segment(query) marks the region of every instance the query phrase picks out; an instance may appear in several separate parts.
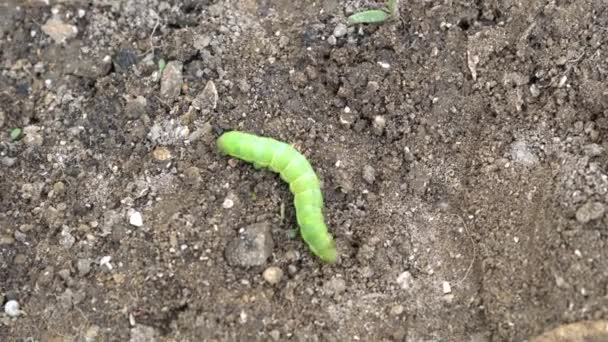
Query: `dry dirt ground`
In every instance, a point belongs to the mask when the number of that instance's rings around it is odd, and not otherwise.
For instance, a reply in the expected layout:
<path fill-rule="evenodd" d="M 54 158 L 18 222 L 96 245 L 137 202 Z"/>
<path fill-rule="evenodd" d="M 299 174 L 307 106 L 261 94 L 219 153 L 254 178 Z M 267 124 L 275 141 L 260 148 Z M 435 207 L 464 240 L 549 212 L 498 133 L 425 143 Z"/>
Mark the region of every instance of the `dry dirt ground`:
<path fill-rule="evenodd" d="M 214 0 L 81 0 L 0 0 L 0 303 L 6 308 L 18 302 L 19 310 L 0 313 L 0 341 L 270 341 L 524 341 L 563 324 L 608 318 L 608 172 L 608 4 L 603 0 L 401 0 L 397 20 L 378 26 L 342 26 L 349 13 L 381 3 L 360 1 Z M 278 176 L 218 154 L 214 142 L 222 130 L 240 129 L 292 143 L 307 156 L 323 181 L 327 221 L 339 247 L 340 262 L 326 266 L 311 254 L 297 233 L 291 193 Z"/>

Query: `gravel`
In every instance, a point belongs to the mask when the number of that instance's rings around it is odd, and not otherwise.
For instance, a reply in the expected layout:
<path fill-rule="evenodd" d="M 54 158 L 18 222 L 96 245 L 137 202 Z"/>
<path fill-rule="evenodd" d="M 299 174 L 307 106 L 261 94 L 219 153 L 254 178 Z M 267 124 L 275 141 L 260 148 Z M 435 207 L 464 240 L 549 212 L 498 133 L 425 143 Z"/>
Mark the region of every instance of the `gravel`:
<path fill-rule="evenodd" d="M 267 222 L 263 222 L 248 226 L 242 229 L 239 235 L 232 240 L 227 246 L 225 250 L 225 256 L 229 265 L 241 267 L 251 267 L 264 265 L 271 254 L 274 247 L 274 242 L 271 233 L 271 225 Z"/>
<path fill-rule="evenodd" d="M 80 277 L 83 277 L 89 274 L 91 270 L 91 266 L 92 262 L 90 259 L 82 258 L 77 260 L 76 267 L 78 271 Z"/>
<path fill-rule="evenodd" d="M 576 217 L 577 221 L 584 224 L 589 222 L 595 220 L 599 219 L 604 216 L 605 212 L 605 207 L 603 203 L 597 202 L 587 202 L 578 209 L 576 213 Z"/>
<path fill-rule="evenodd" d="M 365 165 L 363 169 L 363 178 L 369 185 L 373 184 L 375 180 L 375 176 L 376 172 L 374 168 L 373 167 L 369 165 Z"/>
<path fill-rule="evenodd" d="M 532 166 L 538 163 L 539 161 L 538 157 L 531 152 L 528 145 L 522 141 L 516 141 L 511 146 L 511 156 L 514 162 L 526 166 Z"/>
<path fill-rule="evenodd" d="M 183 76 L 182 72 L 183 68 L 183 64 L 178 61 L 170 61 L 166 66 L 163 72 L 161 82 L 161 88 L 160 93 L 163 98 L 167 100 L 175 100 L 180 95 L 183 82 Z"/>
<path fill-rule="evenodd" d="M 214 82 L 210 80 L 203 89 L 196 97 L 193 101 L 192 104 L 194 107 L 204 113 L 208 113 L 217 107 L 218 98 L 218 94 L 217 89 Z"/>
<path fill-rule="evenodd" d="M 71 234 L 71 230 L 68 226 L 64 226 L 60 234 L 59 240 L 59 244 L 64 247 L 64 248 L 69 249 L 73 246 L 76 241 L 76 238 Z"/>
<path fill-rule="evenodd" d="M 51 18 L 45 24 L 41 26 L 42 31 L 52 38 L 56 42 L 54 43 L 60 44 L 65 42 L 69 39 L 73 38 L 77 35 L 78 31 L 77 27 L 73 25 L 67 24 L 60 20 L 61 19 Z"/>
<path fill-rule="evenodd" d="M 378 115 L 380 116 L 375 116 L 373 122 L 373 132 L 378 136 L 382 135 L 386 126 L 386 119 L 382 116 Z"/>
<path fill-rule="evenodd" d="M 399 275 L 396 281 L 400 286 L 402 289 L 407 290 L 411 288 L 413 284 L 413 279 L 411 273 L 407 271 L 405 271 Z"/>
<path fill-rule="evenodd" d="M 23 128 L 23 141 L 26 145 L 31 146 L 41 146 L 44 142 L 43 136 L 42 136 L 41 132 L 41 128 L 38 126 L 32 125 L 30 125 Z"/>

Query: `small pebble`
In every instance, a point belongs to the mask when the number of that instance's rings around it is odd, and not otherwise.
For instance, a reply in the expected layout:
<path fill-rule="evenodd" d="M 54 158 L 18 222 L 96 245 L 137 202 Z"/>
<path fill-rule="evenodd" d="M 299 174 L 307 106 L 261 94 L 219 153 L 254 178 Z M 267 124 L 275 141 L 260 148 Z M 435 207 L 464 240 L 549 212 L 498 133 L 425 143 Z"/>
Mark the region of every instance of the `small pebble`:
<path fill-rule="evenodd" d="M 383 132 L 386 126 L 386 120 L 383 116 L 377 115 L 379 116 L 375 116 L 373 123 L 373 130 L 375 134 L 379 136 L 382 135 Z"/>
<path fill-rule="evenodd" d="M 405 290 L 410 289 L 413 283 L 413 279 L 411 273 L 407 271 L 405 271 L 399 275 L 397 279 L 397 282 L 401 287 L 403 289 Z"/>
<path fill-rule="evenodd" d="M 390 311 L 391 315 L 396 316 L 400 315 L 404 312 L 404 308 L 403 305 L 396 305 L 392 307 Z"/>
<path fill-rule="evenodd" d="M 73 25 L 67 24 L 60 20 L 61 19 L 51 18 L 46 21 L 45 24 L 41 26 L 41 30 L 50 37 L 58 44 L 64 43 L 65 41 L 74 37 L 77 35 L 78 31 L 77 27 Z"/>
<path fill-rule="evenodd" d="M 132 211 L 129 217 L 129 222 L 132 226 L 139 227 L 143 226 L 143 218 L 141 213 L 137 211 Z"/>
<path fill-rule="evenodd" d="M 222 206 L 224 209 L 229 209 L 233 207 L 234 205 L 234 201 L 232 199 L 228 198 L 226 198 L 223 203 Z"/>
<path fill-rule="evenodd" d="M 76 266 L 77 269 L 79 273 L 79 276 L 82 277 L 86 276 L 91 270 L 91 263 L 92 263 L 90 259 L 78 259 Z"/>
<path fill-rule="evenodd" d="M 15 300 L 10 300 L 4 305 L 4 310 L 7 315 L 11 317 L 15 317 L 19 316 L 22 312 L 20 309 L 20 307 L 19 303 Z"/>
<path fill-rule="evenodd" d="M 333 34 L 334 37 L 339 38 L 345 36 L 347 33 L 347 29 L 346 25 L 342 23 L 338 23 L 334 29 Z"/>
<path fill-rule="evenodd" d="M 43 137 L 41 133 L 41 129 L 39 126 L 31 125 L 29 126 L 24 127 L 23 132 L 23 141 L 26 145 L 31 146 L 40 146 L 42 145 L 44 141 Z"/>
<path fill-rule="evenodd" d="M 71 233 L 69 228 L 68 227 L 64 227 L 60 234 L 60 237 L 59 241 L 60 245 L 67 249 L 71 248 L 74 244 L 76 240 L 76 239 Z"/>
<path fill-rule="evenodd" d="M 371 185 L 372 184 L 374 183 L 375 179 L 375 175 L 376 171 L 375 170 L 372 166 L 368 165 L 365 165 L 363 169 L 363 177 L 366 182 Z"/>
<path fill-rule="evenodd" d="M 445 281 L 444 281 L 442 285 L 442 289 L 444 294 L 448 294 L 451 293 L 451 286 L 449 282 Z"/>
<path fill-rule="evenodd" d="M 11 167 L 16 164 L 17 159 L 15 158 L 11 158 L 7 156 L 0 158 L 0 164 L 7 167 Z"/>
<path fill-rule="evenodd" d="M 192 104 L 196 109 L 201 111 L 205 113 L 211 111 L 217 107 L 218 97 L 218 93 L 215 84 L 212 80 L 209 80 L 203 89 L 196 97 L 193 101 Z"/>
<path fill-rule="evenodd" d="M 183 82 L 183 73 L 182 75 L 183 66 L 182 62 L 176 61 L 172 61 L 167 63 L 162 75 L 160 96 L 167 100 L 174 100 L 180 95 Z"/>
<path fill-rule="evenodd" d="M 337 44 L 337 40 L 335 36 L 331 35 L 332 36 L 329 36 L 327 40 L 328 44 L 333 46 Z"/>
<path fill-rule="evenodd" d="M 185 182 L 190 185 L 194 185 L 200 182 L 201 178 L 200 171 L 199 167 L 193 166 L 188 168 L 184 171 Z"/>
<path fill-rule="evenodd" d="M 538 157 L 531 151 L 527 143 L 523 141 L 515 141 L 511 146 L 511 156 L 514 162 L 526 166 L 532 166 L 538 163 L 539 161 Z"/>
<path fill-rule="evenodd" d="M 59 181 L 60 182 L 56 182 L 53 186 L 53 191 L 56 195 L 60 195 L 64 194 L 65 190 L 65 185 L 63 182 Z"/>
<path fill-rule="evenodd" d="M 575 216 L 576 216 L 577 221 L 584 224 L 594 220 L 600 219 L 604 215 L 605 211 L 605 206 L 600 202 L 588 202 L 580 207 L 577 211 Z"/>
<path fill-rule="evenodd" d="M 153 158 L 158 161 L 163 162 L 168 160 L 171 159 L 172 155 L 171 156 L 171 151 L 165 147 L 157 147 L 153 152 Z"/>
<path fill-rule="evenodd" d="M 108 270 L 112 270 L 113 268 L 112 264 L 110 262 L 112 258 L 111 256 L 105 256 L 101 258 L 99 262 L 100 266 L 105 266 Z"/>
<path fill-rule="evenodd" d="M 260 222 L 241 229 L 240 234 L 234 238 L 231 242 L 226 245 L 225 252 L 225 256 L 229 265 L 233 266 L 248 267 L 264 265 L 272 253 L 274 246 L 274 241 L 271 233 L 272 229 L 268 222 Z"/>
<path fill-rule="evenodd" d="M 280 282 L 282 278 L 284 273 L 281 268 L 274 266 L 272 266 L 263 271 L 263 277 L 269 284 L 274 285 Z"/>

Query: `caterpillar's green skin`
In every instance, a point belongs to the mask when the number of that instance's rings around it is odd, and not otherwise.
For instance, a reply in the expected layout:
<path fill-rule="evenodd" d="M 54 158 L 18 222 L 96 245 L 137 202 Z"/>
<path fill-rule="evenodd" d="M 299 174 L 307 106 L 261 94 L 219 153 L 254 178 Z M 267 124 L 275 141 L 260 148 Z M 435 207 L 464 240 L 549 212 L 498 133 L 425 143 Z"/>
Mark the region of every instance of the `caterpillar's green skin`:
<path fill-rule="evenodd" d="M 239 159 L 253 163 L 256 168 L 267 167 L 274 172 L 279 173 L 281 178 L 289 184 L 290 191 L 294 194 L 294 203 L 296 211 L 297 220 L 302 238 L 305 240 L 312 252 L 325 262 L 333 263 L 336 259 L 336 251 L 334 239 L 329 233 L 324 221 L 323 211 L 324 203 L 319 180 L 308 160 L 293 147 L 285 143 L 270 138 L 257 136 L 252 134 L 236 131 L 230 131 L 222 135 L 217 141 L 217 146 L 222 152 Z"/>

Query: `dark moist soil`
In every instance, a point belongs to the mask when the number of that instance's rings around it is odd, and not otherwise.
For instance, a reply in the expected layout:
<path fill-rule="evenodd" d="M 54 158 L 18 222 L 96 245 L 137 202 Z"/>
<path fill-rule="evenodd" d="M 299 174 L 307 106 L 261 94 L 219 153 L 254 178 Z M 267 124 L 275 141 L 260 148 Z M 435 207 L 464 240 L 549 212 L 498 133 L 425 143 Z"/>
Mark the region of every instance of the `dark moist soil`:
<path fill-rule="evenodd" d="M 401 1 L 398 19 L 383 25 L 342 27 L 346 16 L 359 9 L 382 5 L 360 1 L 214 0 L 60 1 L 0 0 L 0 304 L 16 299 L 24 313 L 16 317 L 0 313 L 0 341 L 180 341 L 281 340 L 314 341 L 524 341 L 563 324 L 608 318 L 608 217 L 603 213 L 608 197 L 608 4 L 602 0 Z M 291 193 L 278 176 L 220 155 L 214 146 L 217 135 L 232 128 L 291 142 L 309 158 L 323 182 L 327 222 L 337 241 L 341 260 L 335 265 L 323 265 L 297 236 Z M 228 260 L 243 231 L 256 222 L 271 228 L 260 237 L 275 240 L 270 251 L 252 251 L 263 260 L 248 268 Z M 11 139 L 12 128 L 23 128 L 21 138 Z M 160 76 L 161 59 L 168 64 Z M 133 220 L 141 213 L 143 225 Z"/>

